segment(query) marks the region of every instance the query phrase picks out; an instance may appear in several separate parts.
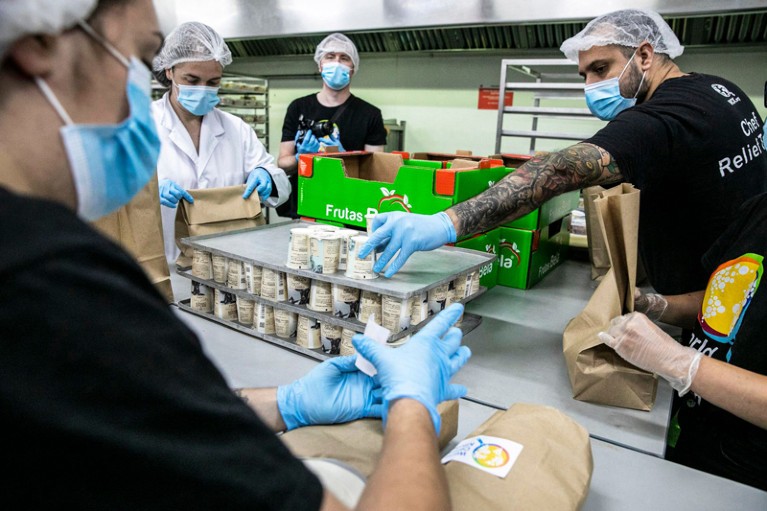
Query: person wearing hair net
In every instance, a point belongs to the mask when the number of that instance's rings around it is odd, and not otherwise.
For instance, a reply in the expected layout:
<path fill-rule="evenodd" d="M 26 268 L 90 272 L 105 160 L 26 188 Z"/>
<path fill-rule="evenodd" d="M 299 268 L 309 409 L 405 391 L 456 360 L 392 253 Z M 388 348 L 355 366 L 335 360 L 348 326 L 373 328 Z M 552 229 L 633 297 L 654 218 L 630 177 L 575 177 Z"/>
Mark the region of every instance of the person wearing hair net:
<path fill-rule="evenodd" d="M 639 251 L 651 285 L 662 294 L 680 294 L 704 289 L 708 275 L 700 263 L 700 257 L 736 216 L 737 208 L 749 198 L 767 190 L 767 155 L 762 147 L 762 120 L 751 100 L 737 85 L 721 77 L 683 72 L 673 60 L 684 51 L 673 31 L 656 12 L 628 8 L 607 14 L 590 21 L 580 33 L 565 41 L 561 48 L 568 58 L 574 61 L 585 80 L 586 102 L 593 115 L 610 122 L 589 139 L 553 153 L 536 156 L 480 195 L 434 215 L 391 213 L 377 215 L 373 221 L 374 233 L 359 253 L 362 258 L 375 249 L 382 250 L 374 269 L 390 277 L 401 269 L 413 251 L 431 250 L 470 234 L 483 232 L 528 213 L 558 194 L 595 185 L 607 185 L 625 181 L 633 183 L 642 193 L 639 232 Z"/>
<path fill-rule="evenodd" d="M 350 90 L 351 80 L 358 73 L 360 64 L 356 45 L 342 33 L 334 33 L 324 38 L 316 48 L 314 60 L 319 69 L 323 84 L 320 92 L 296 99 L 289 106 L 284 119 L 278 164 L 289 174 L 293 191 L 298 189 L 297 163 L 300 155 L 320 152 L 331 145 L 340 152 L 361 150 L 373 152 L 383 151 L 386 141 L 386 133 L 380 109 L 353 95 Z M 286 204 L 277 209 L 279 215 L 297 219 L 298 197 L 295 192 Z M 309 125 L 314 124 L 314 131 Z"/>
<path fill-rule="evenodd" d="M 437 403 L 465 395 L 466 389 L 448 382 L 471 355 L 453 324 L 464 311 L 459 303 L 444 311 L 402 348 L 392 350 L 358 334 L 352 342 L 379 372 L 375 380 L 354 368 L 355 357 L 338 357 L 317 365 L 304 378 L 278 388 L 231 390 L 192 332 L 166 304 L 133 258 L 86 224 L 125 205 L 154 175 L 161 143 L 151 111 L 149 65 L 163 42 L 152 0 L 0 0 L 0 298 L 0 397 L 4 464 L 3 502 L 10 509 L 88 508 L 155 509 L 347 509 L 302 462 L 294 458 L 273 432 L 313 424 L 343 422 L 362 417 L 385 417 L 385 436 L 378 469 L 363 490 L 358 506 L 372 509 L 449 509 L 449 496 L 436 442 L 440 424 Z"/>
<path fill-rule="evenodd" d="M 176 209 L 179 200 L 193 201 L 188 189 L 210 188 L 246 184 L 243 200 L 261 200 L 263 204 L 273 207 L 283 203 L 290 196 L 291 186 L 284 171 L 277 166 L 251 127 L 238 117 L 215 108 L 219 101 L 218 92 L 224 68 L 232 62 L 231 52 L 221 36 L 209 26 L 198 22 L 187 22 L 178 26 L 167 36 L 162 50 L 154 60 L 155 77 L 170 89 L 161 98 L 153 103 L 153 113 L 163 145 L 158 164 L 158 173 L 164 241 L 167 260 L 174 262 L 181 252 L 175 242 L 175 223 Z"/>

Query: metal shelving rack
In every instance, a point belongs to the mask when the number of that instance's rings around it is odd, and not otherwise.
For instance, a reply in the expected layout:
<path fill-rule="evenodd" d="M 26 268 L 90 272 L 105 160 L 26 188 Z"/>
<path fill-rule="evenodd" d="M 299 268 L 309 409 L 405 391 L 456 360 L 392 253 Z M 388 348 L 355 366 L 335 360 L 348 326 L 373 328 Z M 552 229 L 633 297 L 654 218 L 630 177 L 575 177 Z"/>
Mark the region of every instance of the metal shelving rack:
<path fill-rule="evenodd" d="M 252 77 L 223 77 L 219 94 L 221 101 L 218 106 L 222 110 L 239 117 L 253 128 L 256 134 L 268 151 L 269 147 L 269 108 L 268 79 Z"/>
<path fill-rule="evenodd" d="M 550 139 L 576 141 L 581 141 L 593 134 L 600 126 L 595 126 L 590 133 L 577 133 L 558 131 L 539 130 L 540 120 L 545 117 L 552 119 L 578 119 L 599 121 L 585 106 L 583 79 L 577 74 L 577 65 L 568 59 L 504 59 L 501 63 L 499 102 L 497 122 L 495 152 L 500 155 L 503 137 L 530 138 L 529 150 L 531 154 L 535 152 L 537 139 Z M 505 96 L 508 91 L 524 93 L 533 93 L 533 106 L 505 106 Z M 522 119 L 511 129 L 505 128 L 504 123 L 507 115 L 516 116 L 531 116 L 532 120 L 529 129 L 520 126 Z M 557 102 L 561 105 L 562 100 L 571 102 L 579 100 L 583 103 L 583 107 L 569 107 L 556 106 Z M 508 81 L 512 74 L 519 80 L 519 74 L 527 77 L 528 81 Z"/>

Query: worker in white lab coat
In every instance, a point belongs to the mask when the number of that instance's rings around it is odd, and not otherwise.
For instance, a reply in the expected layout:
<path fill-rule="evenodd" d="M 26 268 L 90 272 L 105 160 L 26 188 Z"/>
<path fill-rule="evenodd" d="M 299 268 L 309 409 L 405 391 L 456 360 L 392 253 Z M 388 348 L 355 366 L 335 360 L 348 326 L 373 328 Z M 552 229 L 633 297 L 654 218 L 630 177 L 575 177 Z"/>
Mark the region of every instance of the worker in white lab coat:
<path fill-rule="evenodd" d="M 188 22 L 180 25 L 169 34 L 153 65 L 157 79 L 169 88 L 162 98 L 153 103 L 152 108 L 162 146 L 158 163 L 158 173 L 165 253 L 169 261 L 175 261 L 179 254 L 174 232 L 176 209 L 179 200 L 194 201 L 187 190 L 246 184 L 243 200 L 261 200 L 265 205 L 274 207 L 283 203 L 290 195 L 291 185 L 283 170 L 278 167 L 250 126 L 239 118 L 215 108 L 219 101 L 218 92 L 224 67 L 232 62 L 231 53 L 223 39 L 209 26 L 196 22 Z"/>

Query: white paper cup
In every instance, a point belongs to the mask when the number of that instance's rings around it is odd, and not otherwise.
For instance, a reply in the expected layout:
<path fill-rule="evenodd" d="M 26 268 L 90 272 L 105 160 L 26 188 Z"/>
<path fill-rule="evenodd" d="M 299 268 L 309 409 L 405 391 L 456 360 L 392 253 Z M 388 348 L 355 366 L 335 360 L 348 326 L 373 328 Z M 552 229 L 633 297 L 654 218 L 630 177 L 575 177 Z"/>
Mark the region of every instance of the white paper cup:
<path fill-rule="evenodd" d="M 297 324 L 297 314 L 295 313 L 277 308 L 274 312 L 275 334 L 279 337 L 284 338 L 290 338 L 296 336 Z"/>
<path fill-rule="evenodd" d="M 296 341 L 299 346 L 310 349 L 317 349 L 321 348 L 320 325 L 316 319 L 300 315 L 298 316 Z"/>
<path fill-rule="evenodd" d="M 244 263 L 238 260 L 230 259 L 228 264 L 227 279 L 227 287 L 238 290 L 243 290 L 247 289 L 247 285 L 245 273 Z"/>
<path fill-rule="evenodd" d="M 368 236 L 372 235 L 373 231 L 373 219 L 377 216 L 377 212 L 372 214 L 366 214 L 365 216 L 366 224 L 366 228 L 367 234 Z"/>
<path fill-rule="evenodd" d="M 275 302 L 287 300 L 286 277 L 284 273 L 267 268 L 263 268 L 262 273 L 261 297 Z"/>
<path fill-rule="evenodd" d="M 435 315 L 442 311 L 446 307 L 449 293 L 449 283 L 444 283 L 429 290 L 428 295 L 429 315 Z"/>
<path fill-rule="evenodd" d="M 305 228 L 292 228 L 290 231 L 290 237 L 288 247 L 288 256 L 286 266 L 295 269 L 310 269 L 310 242 L 309 240 L 312 230 Z"/>
<path fill-rule="evenodd" d="M 228 258 L 224 256 L 216 254 L 212 254 L 212 260 L 213 280 L 218 283 L 225 284 L 227 279 L 228 273 Z"/>
<path fill-rule="evenodd" d="M 340 346 L 343 328 L 343 327 L 322 322 L 320 324 L 320 335 L 323 352 L 333 355 L 337 355 L 340 354 Z"/>
<path fill-rule="evenodd" d="M 339 355 L 343 356 L 352 355 L 356 353 L 356 351 L 352 343 L 352 338 L 356 332 L 352 330 L 344 328 L 342 332 Z"/>
<path fill-rule="evenodd" d="M 211 253 L 204 250 L 194 249 L 193 253 L 192 268 L 192 276 L 199 278 L 209 280 L 213 279 L 212 260 Z"/>
<path fill-rule="evenodd" d="M 214 296 L 213 289 L 205 285 L 195 281 L 192 281 L 192 288 L 190 300 L 190 307 L 194 310 L 206 313 L 212 313 L 214 309 Z"/>
<path fill-rule="evenodd" d="M 479 291 L 480 283 L 480 275 L 478 270 L 474 270 L 476 271 L 470 273 L 467 280 L 467 284 L 466 297 L 471 296 Z"/>
<path fill-rule="evenodd" d="M 376 322 L 380 324 L 382 315 L 382 298 L 380 294 L 374 292 L 362 290 L 361 294 L 359 311 L 357 317 L 360 322 L 367 323 L 370 316 L 374 314 Z"/>
<path fill-rule="evenodd" d="M 333 299 L 331 283 L 317 280 L 312 280 L 309 296 L 309 302 L 307 306 L 310 310 L 321 312 L 332 312 L 333 308 Z"/>
<path fill-rule="evenodd" d="M 237 321 L 237 307 L 235 295 L 215 288 L 214 299 L 215 297 L 214 306 L 214 314 L 219 318 L 230 321 Z"/>
<path fill-rule="evenodd" d="M 339 227 L 327 224 L 315 223 L 307 227 L 309 229 L 313 232 L 335 232 L 339 230 Z"/>
<path fill-rule="evenodd" d="M 411 325 L 417 325 L 426 320 L 429 316 L 428 292 L 422 292 L 412 297 L 411 319 L 410 322 Z"/>
<path fill-rule="evenodd" d="M 382 317 L 381 326 L 389 330 L 393 333 L 397 333 L 408 328 L 411 321 L 411 316 L 412 302 L 410 298 L 404 299 L 386 295 L 382 295 Z"/>
<path fill-rule="evenodd" d="M 309 303 L 311 280 L 310 278 L 288 273 L 287 276 L 287 301 L 292 304 L 299 305 L 304 305 Z"/>
<path fill-rule="evenodd" d="M 249 326 L 253 325 L 254 315 L 255 301 L 245 299 L 238 296 L 236 298 L 238 322 L 244 325 L 248 325 Z"/>
<path fill-rule="evenodd" d="M 391 342 L 387 342 L 387 346 L 392 347 L 394 348 L 399 347 L 405 344 L 411 339 L 411 335 L 407 335 L 395 341 Z"/>
<path fill-rule="evenodd" d="M 458 278 L 454 279 L 453 283 L 454 293 L 454 300 L 457 301 L 463 300 L 467 296 L 467 292 L 469 289 L 469 284 L 470 274 L 461 274 Z"/>
<path fill-rule="evenodd" d="M 339 235 L 335 233 L 325 232 L 315 232 L 310 237 L 310 260 L 311 272 L 323 274 L 334 274 L 338 269 L 341 240 Z"/>
<path fill-rule="evenodd" d="M 351 237 L 359 235 L 360 231 L 349 229 L 343 229 L 336 232 L 340 238 L 340 245 L 339 256 L 338 271 L 345 271 L 347 267 L 349 248 L 349 242 Z"/>
<path fill-rule="evenodd" d="M 254 320 L 254 328 L 259 334 L 266 335 L 275 335 L 274 307 L 259 302 L 255 307 Z"/>
<path fill-rule="evenodd" d="M 359 307 L 360 291 L 359 289 L 335 283 L 332 284 L 333 304 L 333 315 L 343 318 L 351 318 L 356 317 Z"/>
<path fill-rule="evenodd" d="M 358 255 L 360 250 L 368 240 L 368 236 L 355 236 L 350 238 L 349 243 L 349 251 L 345 275 L 350 278 L 360 280 L 374 279 L 379 277 L 373 270 L 373 266 L 376 260 L 376 254 L 375 250 L 371 251 L 365 259 L 359 259 Z"/>
<path fill-rule="evenodd" d="M 245 263 L 245 268 L 246 288 L 248 293 L 259 296 L 261 292 L 263 271 L 262 267 L 251 263 Z"/>

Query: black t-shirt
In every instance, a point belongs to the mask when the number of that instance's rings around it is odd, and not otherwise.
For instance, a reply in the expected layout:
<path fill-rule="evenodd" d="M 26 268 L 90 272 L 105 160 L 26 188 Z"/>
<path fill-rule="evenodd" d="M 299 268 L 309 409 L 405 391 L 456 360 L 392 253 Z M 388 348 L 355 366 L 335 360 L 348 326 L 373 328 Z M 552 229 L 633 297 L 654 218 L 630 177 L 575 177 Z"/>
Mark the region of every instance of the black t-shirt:
<path fill-rule="evenodd" d="M 245 403 L 231 392 L 222 376 L 205 355 L 197 338 L 173 313 L 129 255 L 88 227 L 66 208 L 50 202 L 20 197 L 0 189 L 0 364 L 0 390 L 3 463 L 6 467 L 1 500 L 9 508 L 136 509 L 319 509 L 323 490 L 317 479 L 295 458 Z"/>
<path fill-rule="evenodd" d="M 641 190 L 641 206 L 639 236 L 639 250 L 651 284 L 661 294 L 680 294 L 704 289 L 709 275 L 698 263 L 704 253 L 734 218 L 737 208 L 750 198 L 767 190 L 767 156 L 761 144 L 762 120 L 746 94 L 733 83 L 715 76 L 693 74 L 663 81 L 649 101 L 624 111 L 586 142 L 594 144 L 607 150 L 617 163 L 625 179 Z"/>
<path fill-rule="evenodd" d="M 711 275 L 696 327 L 685 343 L 703 354 L 759 374 L 767 375 L 767 280 L 760 282 L 767 255 L 767 193 L 749 201 L 739 210 L 733 223 L 703 257 L 703 266 Z M 670 459 L 767 490 L 767 431 L 713 405 L 691 392 L 682 398 L 677 398 L 678 420 L 681 432 L 675 448 L 668 451 Z M 741 396 L 732 396 L 733 401 Z"/>
<path fill-rule="evenodd" d="M 366 145 L 375 146 L 382 146 L 386 144 L 386 132 L 383 122 L 381 110 L 369 103 L 353 95 L 343 104 L 336 107 L 327 107 L 320 104 L 316 93 L 293 100 L 288 107 L 283 125 L 282 136 L 282 142 L 294 140 L 298 129 L 299 118 L 302 114 L 304 119 L 318 122 L 332 120 L 338 131 L 338 135 L 344 148 L 349 151 L 364 150 Z M 297 194 L 293 193 L 288 201 L 282 206 L 277 208 L 278 214 L 295 218 L 297 214 Z M 289 177 L 294 191 L 298 190 L 297 175 L 293 174 Z"/>

